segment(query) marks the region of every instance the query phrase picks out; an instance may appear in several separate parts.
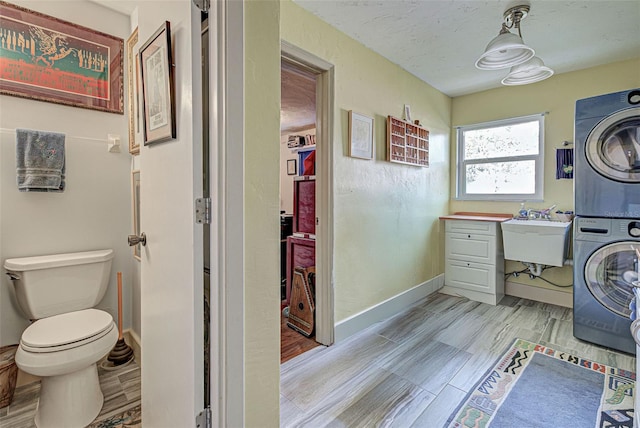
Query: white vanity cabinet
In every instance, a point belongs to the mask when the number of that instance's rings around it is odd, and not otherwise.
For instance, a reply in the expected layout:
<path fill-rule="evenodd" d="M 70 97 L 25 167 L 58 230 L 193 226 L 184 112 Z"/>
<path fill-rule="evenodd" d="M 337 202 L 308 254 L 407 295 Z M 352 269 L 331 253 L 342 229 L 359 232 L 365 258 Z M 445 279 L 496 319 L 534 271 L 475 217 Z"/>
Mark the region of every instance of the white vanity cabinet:
<path fill-rule="evenodd" d="M 441 290 L 444 294 L 460 295 L 473 300 L 495 305 L 504 297 L 504 257 L 500 224 L 498 220 L 492 221 L 484 221 L 449 219 L 445 219 L 445 271 L 444 286 Z"/>

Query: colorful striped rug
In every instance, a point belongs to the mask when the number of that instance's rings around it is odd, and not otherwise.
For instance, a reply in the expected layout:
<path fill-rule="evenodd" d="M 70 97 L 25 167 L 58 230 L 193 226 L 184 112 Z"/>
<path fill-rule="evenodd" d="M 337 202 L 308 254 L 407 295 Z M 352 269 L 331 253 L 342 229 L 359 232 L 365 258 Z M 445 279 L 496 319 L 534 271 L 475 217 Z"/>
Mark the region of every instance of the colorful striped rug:
<path fill-rule="evenodd" d="M 512 346 L 480 380 L 449 418 L 444 427 L 512 428 L 563 427 L 633 427 L 635 386 L 636 373 L 595 362 L 521 339 L 517 339 Z"/>

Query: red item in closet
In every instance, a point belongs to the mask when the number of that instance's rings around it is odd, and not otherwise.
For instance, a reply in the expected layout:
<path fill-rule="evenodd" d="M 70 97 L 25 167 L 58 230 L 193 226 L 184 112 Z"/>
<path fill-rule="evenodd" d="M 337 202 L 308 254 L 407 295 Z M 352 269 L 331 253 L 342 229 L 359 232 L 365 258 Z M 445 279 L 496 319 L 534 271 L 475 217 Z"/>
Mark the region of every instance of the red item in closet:
<path fill-rule="evenodd" d="M 315 155 L 316 151 L 314 150 L 304 159 L 303 164 L 304 166 L 303 171 L 303 175 L 315 175 Z"/>

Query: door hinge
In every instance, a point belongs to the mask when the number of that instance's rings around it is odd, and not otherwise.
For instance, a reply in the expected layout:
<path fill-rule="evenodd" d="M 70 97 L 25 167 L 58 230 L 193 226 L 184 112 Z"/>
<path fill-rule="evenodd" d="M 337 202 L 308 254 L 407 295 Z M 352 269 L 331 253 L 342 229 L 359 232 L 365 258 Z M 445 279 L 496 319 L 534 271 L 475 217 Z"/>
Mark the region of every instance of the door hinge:
<path fill-rule="evenodd" d="M 201 411 L 196 417 L 196 428 L 210 428 L 212 427 L 211 414 L 211 407 L 207 407 Z"/>
<path fill-rule="evenodd" d="M 210 1 L 208 0 L 193 0 L 194 5 L 204 12 L 208 12 L 208 11 L 210 7 Z"/>
<path fill-rule="evenodd" d="M 211 224 L 211 198 L 197 198 L 195 201 L 195 213 L 196 223 L 201 224 Z"/>

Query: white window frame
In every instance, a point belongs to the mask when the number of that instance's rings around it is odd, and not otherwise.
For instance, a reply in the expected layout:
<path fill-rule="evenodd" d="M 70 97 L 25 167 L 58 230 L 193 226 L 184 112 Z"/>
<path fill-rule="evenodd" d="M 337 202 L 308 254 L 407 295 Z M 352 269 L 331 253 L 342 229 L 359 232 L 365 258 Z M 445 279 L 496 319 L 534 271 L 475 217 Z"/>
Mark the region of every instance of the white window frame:
<path fill-rule="evenodd" d="M 458 200 L 503 201 L 543 201 L 544 173 L 544 114 L 531 115 L 499 120 L 457 127 L 457 175 L 456 198 Z M 485 158 L 464 160 L 464 132 L 482 129 L 500 127 L 519 124 L 538 120 L 539 130 L 538 154 L 530 155 L 497 157 L 495 158 Z M 466 166 L 471 164 L 516 161 L 521 161 L 525 160 L 535 160 L 535 194 L 466 194 Z"/>

